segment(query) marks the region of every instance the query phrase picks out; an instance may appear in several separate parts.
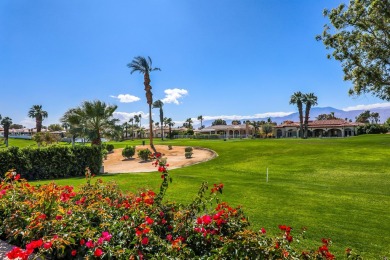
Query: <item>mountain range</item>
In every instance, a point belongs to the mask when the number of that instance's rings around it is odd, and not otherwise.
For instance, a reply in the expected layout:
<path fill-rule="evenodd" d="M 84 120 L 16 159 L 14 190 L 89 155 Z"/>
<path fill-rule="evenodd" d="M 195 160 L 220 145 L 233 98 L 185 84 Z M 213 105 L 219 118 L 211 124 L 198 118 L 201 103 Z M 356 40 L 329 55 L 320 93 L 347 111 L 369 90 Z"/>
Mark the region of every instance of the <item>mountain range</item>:
<path fill-rule="evenodd" d="M 346 111 L 331 107 L 313 107 L 310 111 L 310 120 L 315 120 L 318 115 L 323 114 L 329 114 L 332 112 L 334 112 L 335 117 L 344 119 L 351 120 L 355 123 L 355 118 L 360 114 L 367 110 L 354 110 Z M 390 116 L 390 106 L 385 108 L 377 108 L 369 109 L 370 112 L 375 112 L 379 113 L 380 117 L 380 123 L 385 122 Z M 271 117 L 271 120 L 279 124 L 287 120 L 295 121 L 295 122 L 299 121 L 299 116 L 298 112 L 296 112 L 285 116 L 277 117 Z M 263 121 L 261 120 L 267 121 L 268 117 L 264 118 L 248 118 L 247 120 L 254 121 Z M 206 127 L 211 125 L 214 120 L 204 120 L 203 123 Z M 225 120 L 227 124 L 231 124 L 231 120 Z M 242 119 L 241 122 L 245 121 L 246 119 Z"/>

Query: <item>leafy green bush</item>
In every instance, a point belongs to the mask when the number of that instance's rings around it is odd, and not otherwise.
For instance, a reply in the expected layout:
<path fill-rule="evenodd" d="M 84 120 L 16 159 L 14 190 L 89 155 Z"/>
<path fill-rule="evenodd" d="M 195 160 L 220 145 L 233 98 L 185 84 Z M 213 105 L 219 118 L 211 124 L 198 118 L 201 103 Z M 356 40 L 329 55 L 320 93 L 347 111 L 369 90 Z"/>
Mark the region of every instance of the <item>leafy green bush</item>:
<path fill-rule="evenodd" d="M 136 146 L 129 146 L 127 145 L 122 151 L 122 156 L 128 159 L 133 157 L 135 154 Z"/>
<path fill-rule="evenodd" d="M 389 129 L 388 128 L 386 125 L 374 124 L 365 124 L 367 125 L 359 126 L 357 128 L 358 135 L 365 134 L 376 134 L 387 133 Z"/>
<path fill-rule="evenodd" d="M 142 159 L 143 161 L 147 161 L 151 155 L 152 154 L 150 150 L 147 148 L 148 149 L 143 149 L 138 151 L 138 157 Z"/>
<path fill-rule="evenodd" d="M 102 158 L 106 160 L 108 155 L 108 150 L 107 149 L 103 149 L 101 150 L 102 156 Z"/>
<path fill-rule="evenodd" d="M 113 144 L 108 144 L 107 143 L 106 148 L 109 153 L 113 152 L 114 148 L 115 148 Z"/>
<path fill-rule="evenodd" d="M 282 259 L 335 259 L 328 249 L 331 244 L 330 239 L 323 239 L 318 248 L 307 251 L 295 251 L 292 246 L 295 234 L 290 226 L 280 225 L 280 236 L 268 236 L 264 228 L 258 231 L 248 229 L 250 224 L 241 207 L 234 208 L 223 202 L 219 204 L 217 194 L 222 192 L 224 184 L 214 184 L 209 194 L 207 182 L 202 184 L 196 197 L 190 204 L 186 205 L 165 201 L 163 198 L 171 179 L 168 173 L 166 161 L 157 160 L 155 164 L 162 175 L 162 182 L 159 194 L 144 189 L 135 194 L 123 194 L 115 183 L 105 183 L 101 180 L 91 182 L 92 174 L 86 174 L 87 183 L 76 192 L 69 186 L 59 186 L 53 183 L 36 187 L 30 185 L 17 174 L 13 172 L 8 172 L 5 179 L 0 182 L 0 237 L 17 246 L 6 255 L 11 259 L 21 258 L 25 259 L 34 252 L 37 257 L 52 259 L 88 258 L 121 259 Z M 347 249 L 347 256 L 356 259 L 351 250 Z"/>
<path fill-rule="evenodd" d="M 48 146 L 50 147 L 38 148 L 25 148 L 11 147 L 7 149 L 0 150 L 0 174 L 3 174 L 10 169 L 15 169 L 24 178 L 29 180 L 40 179 L 46 179 L 61 178 L 73 176 L 83 176 L 85 172 L 85 168 L 88 166 L 93 173 L 98 173 L 102 164 L 102 157 L 101 148 L 98 146 L 77 146 L 73 147 L 59 146 Z"/>
<path fill-rule="evenodd" d="M 193 153 L 192 154 L 193 148 L 191 147 L 185 147 L 185 158 L 187 158 L 187 159 L 191 158 Z"/>

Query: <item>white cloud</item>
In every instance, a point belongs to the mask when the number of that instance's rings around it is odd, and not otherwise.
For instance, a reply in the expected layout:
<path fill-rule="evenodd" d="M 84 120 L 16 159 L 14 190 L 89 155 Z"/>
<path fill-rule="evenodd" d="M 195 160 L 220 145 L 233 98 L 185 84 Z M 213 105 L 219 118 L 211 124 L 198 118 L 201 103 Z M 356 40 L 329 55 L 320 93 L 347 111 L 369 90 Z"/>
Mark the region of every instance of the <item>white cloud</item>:
<path fill-rule="evenodd" d="M 22 120 L 21 120 L 19 124 L 23 125 L 24 126 L 27 128 L 34 128 L 36 127 L 36 123 L 35 119 L 27 117 L 25 118 Z"/>
<path fill-rule="evenodd" d="M 113 113 L 113 117 L 120 120 L 120 123 L 124 123 L 129 121 L 129 119 L 134 117 L 136 115 L 141 115 L 141 125 L 147 125 L 148 123 L 148 118 L 149 114 L 147 113 L 142 112 L 144 111 L 140 111 L 138 112 L 133 112 L 129 113 L 125 112 L 115 112 Z"/>
<path fill-rule="evenodd" d="M 110 97 L 117 99 L 119 99 L 119 102 L 124 103 L 130 103 L 135 102 L 140 100 L 140 98 L 129 94 L 120 94 L 117 96 L 111 95 Z"/>
<path fill-rule="evenodd" d="M 162 99 L 162 102 L 167 104 L 168 103 L 174 103 L 178 105 L 180 103 L 178 99 L 179 99 L 187 95 L 188 95 L 188 91 L 184 89 L 181 89 L 175 88 L 173 89 L 167 89 L 164 91 L 165 95 L 165 98 Z"/>
<path fill-rule="evenodd" d="M 242 116 L 243 115 L 230 115 L 210 116 L 203 116 L 204 120 L 214 120 L 218 119 L 229 120 L 245 120 L 261 118 L 276 117 L 281 117 L 289 115 L 295 112 L 268 112 L 266 113 L 258 114 Z M 193 121 L 200 121 L 196 119 L 198 118 L 193 118 Z"/>
<path fill-rule="evenodd" d="M 378 103 L 366 105 L 360 105 L 348 107 L 341 109 L 345 111 L 362 110 L 368 110 L 378 108 L 390 108 L 390 102 L 388 103 Z"/>

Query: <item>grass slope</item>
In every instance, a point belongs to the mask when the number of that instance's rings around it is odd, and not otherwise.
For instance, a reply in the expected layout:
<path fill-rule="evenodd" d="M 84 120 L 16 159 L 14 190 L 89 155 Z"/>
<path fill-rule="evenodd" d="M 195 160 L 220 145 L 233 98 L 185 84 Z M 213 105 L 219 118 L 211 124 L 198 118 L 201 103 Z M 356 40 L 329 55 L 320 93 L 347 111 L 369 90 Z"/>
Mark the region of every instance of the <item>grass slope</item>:
<path fill-rule="evenodd" d="M 390 254 L 390 135 L 366 135 L 341 139 L 306 139 L 234 140 L 223 141 L 219 140 L 167 140 L 162 144 L 200 146 L 215 150 L 220 155 L 215 159 L 205 163 L 170 171 L 174 180 L 167 193 L 167 199 L 184 203 L 190 201 L 195 195 L 202 181 L 207 181 L 211 184 L 223 182 L 225 186 L 224 193 L 221 198 L 234 206 L 242 205 L 254 229 L 265 227 L 270 234 L 278 233 L 277 225 L 284 224 L 292 226 L 296 235 L 302 227 L 307 227 L 306 239 L 301 241 L 302 247 L 315 248 L 320 245 L 321 238 L 328 237 L 333 240 L 332 250 L 337 256 L 342 257 L 346 248 L 351 247 L 367 259 L 376 259 Z M 117 181 L 122 189 L 134 191 L 141 187 L 147 187 L 157 191 L 160 183 L 160 173 L 148 173 L 107 175 L 100 176 L 106 181 L 111 180 Z M 59 184 L 70 184 L 75 186 L 85 183 L 84 179 L 73 178 L 55 181 Z M 141 141 L 137 140 L 118 143 L 114 143 L 117 149 L 129 143 L 137 145 Z M 266 184 L 266 170 L 267 166 L 269 170 L 269 182 Z"/>

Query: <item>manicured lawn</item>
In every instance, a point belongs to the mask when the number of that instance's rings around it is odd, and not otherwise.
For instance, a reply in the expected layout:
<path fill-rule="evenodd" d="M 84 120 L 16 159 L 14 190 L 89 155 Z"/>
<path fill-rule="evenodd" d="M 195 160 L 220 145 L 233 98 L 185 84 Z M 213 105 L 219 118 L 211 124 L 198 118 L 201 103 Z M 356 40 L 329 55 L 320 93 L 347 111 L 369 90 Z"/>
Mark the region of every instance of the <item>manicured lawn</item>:
<path fill-rule="evenodd" d="M 307 227 L 306 239 L 301 241 L 302 247 L 317 248 L 321 243 L 321 238 L 328 237 L 333 240 L 332 250 L 337 256 L 342 257 L 346 248 L 350 247 L 358 251 L 367 259 L 377 259 L 385 255 L 390 257 L 390 135 L 368 135 L 341 139 L 307 139 L 231 140 L 167 140 L 162 144 L 200 146 L 215 150 L 220 156 L 206 163 L 169 171 L 174 180 L 167 193 L 167 199 L 184 203 L 189 201 L 194 197 L 201 182 L 206 181 L 210 184 L 223 182 L 225 186 L 224 193 L 221 198 L 234 206 L 241 205 L 250 218 L 253 229 L 266 228 L 267 232 L 273 234 L 278 233 L 277 225 L 284 224 L 292 226 L 296 235 L 302 227 Z M 147 173 L 107 175 L 99 176 L 106 181 L 117 181 L 123 190 L 134 191 L 141 187 L 148 187 L 157 191 L 160 183 L 160 173 Z M 56 180 L 57 184 L 79 185 L 86 182 L 83 178 Z M 140 140 L 114 143 L 117 148 L 130 144 L 140 145 Z M 269 170 L 269 182 L 266 184 L 266 170 L 267 166 Z"/>

